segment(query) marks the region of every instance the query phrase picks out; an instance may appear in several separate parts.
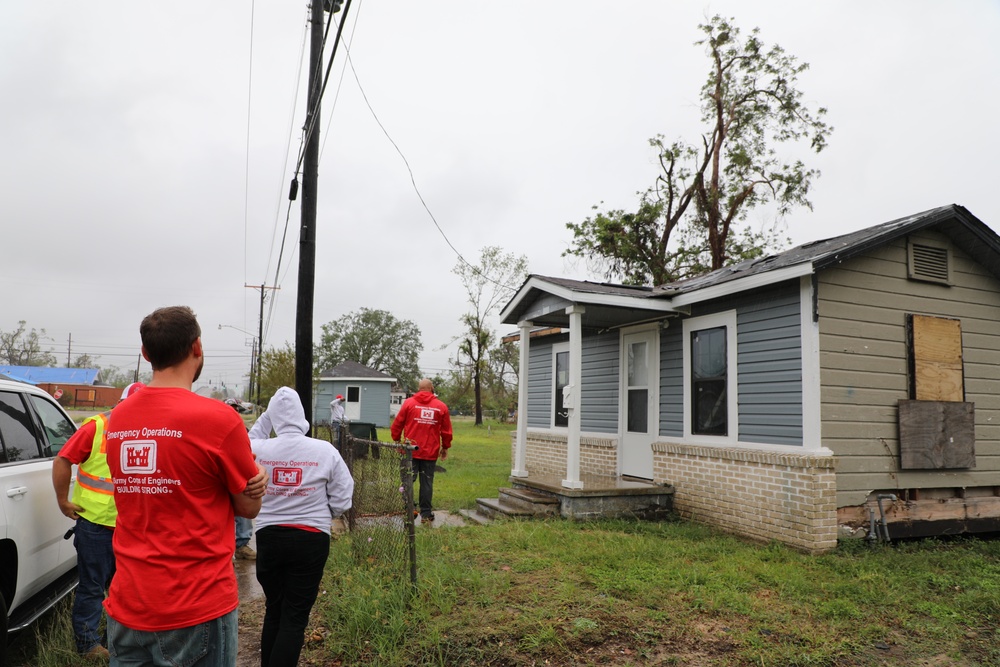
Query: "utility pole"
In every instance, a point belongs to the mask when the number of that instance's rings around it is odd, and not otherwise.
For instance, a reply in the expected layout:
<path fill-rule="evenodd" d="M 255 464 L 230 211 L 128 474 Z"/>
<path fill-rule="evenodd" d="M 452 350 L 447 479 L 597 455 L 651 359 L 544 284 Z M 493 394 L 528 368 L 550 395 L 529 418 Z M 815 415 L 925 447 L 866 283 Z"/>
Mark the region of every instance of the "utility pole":
<path fill-rule="evenodd" d="M 245 284 L 245 288 L 260 289 L 260 304 L 256 356 L 256 366 L 252 361 L 251 368 L 251 377 L 254 374 L 254 369 L 256 369 L 256 404 L 260 406 L 261 362 L 263 347 L 263 314 L 265 299 L 265 290 L 276 290 L 281 289 L 276 286 L 270 287 L 262 284 L 258 286 Z M 253 388 L 254 383 L 253 376 L 251 378 L 250 400 L 252 400 Z M 254 357 L 252 352 L 252 359 L 253 361 Z"/>
<path fill-rule="evenodd" d="M 70 332 L 68 341 L 67 362 L 67 368 L 71 367 L 71 357 L 72 339 L 72 335 Z"/>
<path fill-rule="evenodd" d="M 301 218 L 296 320 L 295 387 L 304 409 L 311 429 L 312 413 L 313 319 L 315 277 L 315 233 L 316 227 L 320 116 L 322 56 L 325 16 L 323 0 L 311 0 L 310 60 L 306 125 L 307 132 L 303 166 Z"/>

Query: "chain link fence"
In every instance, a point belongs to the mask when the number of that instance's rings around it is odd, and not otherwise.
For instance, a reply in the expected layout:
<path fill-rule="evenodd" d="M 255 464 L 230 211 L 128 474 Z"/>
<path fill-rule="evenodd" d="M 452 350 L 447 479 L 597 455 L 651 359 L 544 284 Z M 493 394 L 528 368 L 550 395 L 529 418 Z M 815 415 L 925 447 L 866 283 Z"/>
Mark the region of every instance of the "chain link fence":
<path fill-rule="evenodd" d="M 379 442 L 374 424 L 341 422 L 328 428 L 328 439 L 337 447 L 353 477 L 355 483 L 352 507 L 345 515 L 354 561 L 358 566 L 385 570 L 385 581 L 409 581 L 412 589 L 416 584 L 417 573 L 412 458 L 413 446 Z"/>

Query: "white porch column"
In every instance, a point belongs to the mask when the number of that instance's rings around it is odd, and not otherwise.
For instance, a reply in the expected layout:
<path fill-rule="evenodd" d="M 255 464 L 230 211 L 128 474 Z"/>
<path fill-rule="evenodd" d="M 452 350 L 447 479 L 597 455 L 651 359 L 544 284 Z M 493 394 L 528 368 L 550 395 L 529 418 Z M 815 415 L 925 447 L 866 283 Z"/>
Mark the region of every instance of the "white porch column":
<path fill-rule="evenodd" d="M 582 315 L 585 311 L 584 306 L 574 305 L 567 308 L 565 312 L 569 315 L 570 342 L 569 359 L 569 374 L 568 397 L 564 392 L 564 407 L 568 409 L 567 468 L 567 478 L 562 481 L 562 487 L 573 489 L 584 488 L 580 478 L 581 386 L 582 364 Z"/>
<path fill-rule="evenodd" d="M 530 338 L 530 331 L 533 325 L 531 321 L 522 321 L 518 323 L 520 331 L 520 342 L 517 417 L 516 443 L 515 447 L 514 464 L 511 474 L 512 477 L 528 477 L 526 466 L 526 442 L 528 399 L 529 342 Z"/>

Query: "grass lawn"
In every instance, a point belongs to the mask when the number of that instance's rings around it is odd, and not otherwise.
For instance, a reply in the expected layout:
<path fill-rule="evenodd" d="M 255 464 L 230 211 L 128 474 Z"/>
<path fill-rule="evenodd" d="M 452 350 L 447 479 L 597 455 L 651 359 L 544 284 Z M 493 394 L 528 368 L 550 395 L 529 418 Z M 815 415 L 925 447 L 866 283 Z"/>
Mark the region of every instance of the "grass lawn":
<path fill-rule="evenodd" d="M 406 576 L 360 567 L 351 559 L 347 540 L 335 542 L 323 591 L 313 613 L 325 639 L 307 645 L 308 665 L 713 665 L 737 666 L 1000 665 L 1000 540 L 917 541 L 887 545 L 846 544 L 829 554 L 811 557 L 778 544 L 751 543 L 696 524 L 674 521 L 655 523 L 622 520 L 585 523 L 547 520 L 498 522 L 490 525 L 418 530 L 418 592 L 407 608 L 397 583 Z M 470 421 L 456 420 L 454 448 L 435 479 L 435 507 L 452 511 L 474 507 L 476 497 L 496 496 L 496 488 L 506 485 L 510 467 L 510 425 L 473 426 Z"/>
<path fill-rule="evenodd" d="M 1000 666 L 1000 540 L 978 539 L 912 541 L 873 546 L 860 542 L 845 543 L 829 554 L 811 557 L 778 544 L 755 544 L 694 523 L 667 521 L 655 523 L 623 520 L 580 523 L 552 520 L 497 522 L 487 526 L 417 528 L 418 586 L 409 601 L 405 564 L 359 564 L 353 555 L 349 536 L 335 539 L 300 665 L 335 667 L 350 665 L 386 666 L 477 665 L 505 666 L 664 665 L 707 667 L 875 666 L 970 667 Z M 510 425 L 473 426 L 470 421 L 456 420 L 453 452 L 435 478 L 435 507 L 452 511 L 474 507 L 476 497 L 496 497 L 496 489 L 507 484 L 510 467 Z M 50 623 L 30 664 L 43 667 L 73 665 L 67 605 Z M 259 616 L 241 614 L 241 625 L 259 623 Z"/>

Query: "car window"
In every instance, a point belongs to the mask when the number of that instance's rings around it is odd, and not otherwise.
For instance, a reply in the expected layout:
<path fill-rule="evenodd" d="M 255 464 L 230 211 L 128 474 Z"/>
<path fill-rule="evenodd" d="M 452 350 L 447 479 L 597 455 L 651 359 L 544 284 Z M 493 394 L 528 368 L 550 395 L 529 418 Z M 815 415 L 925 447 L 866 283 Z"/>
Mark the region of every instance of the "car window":
<path fill-rule="evenodd" d="M 34 430 L 31 418 L 19 393 L 0 391 L 0 440 L 3 450 L 3 462 L 10 462 L 41 458 L 42 454 Z"/>
<path fill-rule="evenodd" d="M 55 456 L 69 438 L 75 431 L 75 426 L 52 402 L 40 396 L 28 395 L 29 401 L 33 406 L 41 422 L 44 434 L 48 442 L 48 452 L 49 456 Z"/>

